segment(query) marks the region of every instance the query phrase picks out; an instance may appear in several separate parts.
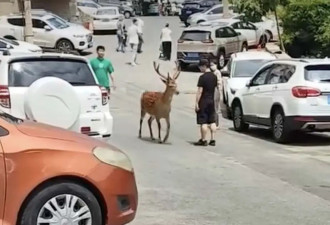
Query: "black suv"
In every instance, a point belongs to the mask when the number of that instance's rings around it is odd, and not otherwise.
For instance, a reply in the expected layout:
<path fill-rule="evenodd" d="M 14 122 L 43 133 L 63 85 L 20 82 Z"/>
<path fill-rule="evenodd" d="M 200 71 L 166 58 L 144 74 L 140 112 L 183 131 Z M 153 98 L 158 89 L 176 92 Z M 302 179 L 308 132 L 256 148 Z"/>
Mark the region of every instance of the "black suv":
<path fill-rule="evenodd" d="M 180 20 L 187 26 L 189 25 L 187 22 L 188 17 L 193 14 L 196 13 L 201 12 L 210 8 L 217 4 L 219 4 L 223 1 L 215 0 L 189 0 L 183 3 L 183 8 L 180 16 Z"/>

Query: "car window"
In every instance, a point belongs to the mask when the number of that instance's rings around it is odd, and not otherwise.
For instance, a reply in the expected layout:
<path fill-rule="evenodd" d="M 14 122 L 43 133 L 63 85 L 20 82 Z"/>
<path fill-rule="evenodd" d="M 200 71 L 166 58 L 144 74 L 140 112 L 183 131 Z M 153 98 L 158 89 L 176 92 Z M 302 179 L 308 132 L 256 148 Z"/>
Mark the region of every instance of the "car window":
<path fill-rule="evenodd" d="M 8 18 L 8 23 L 15 26 L 25 26 L 25 20 L 22 18 Z"/>
<path fill-rule="evenodd" d="M 94 76 L 86 62 L 78 60 L 62 59 L 50 59 L 45 58 L 41 59 L 33 59 L 18 61 L 14 61 L 9 65 L 8 82 L 10 87 L 28 87 L 35 81 L 41 78 L 46 77 L 56 77 L 64 80 L 75 86 L 85 86 L 96 85 L 95 81 Z"/>
<path fill-rule="evenodd" d="M 223 32 L 224 36 L 222 36 L 228 38 L 231 37 L 236 37 L 237 35 L 237 34 L 234 30 L 234 29 L 228 27 L 224 27 L 226 28 L 222 28 L 224 29 L 224 34 Z"/>
<path fill-rule="evenodd" d="M 218 7 L 214 8 L 213 10 L 211 10 L 209 14 L 219 14 L 223 13 L 223 7 Z"/>
<path fill-rule="evenodd" d="M 4 42 L 0 40 L 0 49 L 6 49 L 7 47 L 7 43 Z"/>
<path fill-rule="evenodd" d="M 204 31 L 184 31 L 181 36 L 180 40 L 187 41 L 204 41 L 210 39 L 211 33 L 212 32 Z"/>
<path fill-rule="evenodd" d="M 254 30 L 257 28 L 252 24 L 248 22 L 241 22 L 241 26 L 242 28 L 240 29 Z"/>
<path fill-rule="evenodd" d="M 69 25 L 65 22 L 55 17 L 52 18 L 48 19 L 47 18 L 47 22 L 53 26 L 54 27 L 58 29 L 63 29 L 69 27 Z"/>
<path fill-rule="evenodd" d="M 270 67 L 267 67 L 263 69 L 253 78 L 252 82 L 252 86 L 255 86 L 264 85 L 266 81 L 267 76 L 272 68 L 272 66 L 268 66 Z"/>
<path fill-rule="evenodd" d="M 239 22 L 235 22 L 237 23 L 232 24 L 232 27 L 235 29 L 241 29 L 241 23 Z"/>
<path fill-rule="evenodd" d="M 278 65 L 274 65 L 274 66 L 270 72 L 267 80 L 267 84 L 275 84 L 284 83 L 288 82 L 292 75 L 295 71 L 295 67 L 290 65 L 280 64 L 276 64 Z"/>
<path fill-rule="evenodd" d="M 33 28 L 41 29 L 45 29 L 44 28 L 47 24 L 43 21 L 38 19 L 34 19 L 32 20 Z"/>
<path fill-rule="evenodd" d="M 311 81 L 314 82 L 330 82 L 330 64 L 326 64 L 324 65 L 314 65 L 306 66 L 305 69 L 305 80 Z"/>

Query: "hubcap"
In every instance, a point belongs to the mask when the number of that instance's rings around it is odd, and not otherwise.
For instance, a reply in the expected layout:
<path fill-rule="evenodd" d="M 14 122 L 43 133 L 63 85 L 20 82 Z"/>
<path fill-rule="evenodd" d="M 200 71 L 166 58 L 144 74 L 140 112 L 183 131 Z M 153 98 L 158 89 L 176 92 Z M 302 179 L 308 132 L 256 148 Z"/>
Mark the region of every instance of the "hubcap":
<path fill-rule="evenodd" d="M 242 118 L 241 111 L 239 107 L 235 107 L 234 116 L 235 127 L 238 128 L 240 127 Z"/>
<path fill-rule="evenodd" d="M 219 65 L 221 68 L 225 66 L 225 60 L 223 55 L 220 55 L 219 58 Z"/>
<path fill-rule="evenodd" d="M 282 115 L 278 114 L 277 114 L 274 121 L 274 134 L 276 138 L 280 138 L 282 136 L 283 132 L 283 119 Z"/>
<path fill-rule="evenodd" d="M 64 195 L 60 195 L 55 197 L 51 199 L 43 205 L 38 215 L 37 221 L 37 225 L 70 225 L 92 225 L 92 218 L 90 209 L 84 201 L 78 197 L 73 195 L 66 194 Z"/>
<path fill-rule="evenodd" d="M 70 51 L 71 50 L 71 46 L 70 43 L 69 43 L 65 41 L 61 41 L 63 42 L 60 42 L 58 46 L 59 50 L 64 51 Z"/>

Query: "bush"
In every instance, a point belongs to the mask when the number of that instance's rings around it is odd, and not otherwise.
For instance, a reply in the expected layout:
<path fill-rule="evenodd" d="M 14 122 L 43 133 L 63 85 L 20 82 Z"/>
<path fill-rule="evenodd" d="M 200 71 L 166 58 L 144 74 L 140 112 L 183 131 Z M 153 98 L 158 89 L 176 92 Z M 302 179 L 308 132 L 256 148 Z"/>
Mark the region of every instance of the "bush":
<path fill-rule="evenodd" d="M 281 12 L 281 17 L 283 28 L 283 39 L 287 50 L 292 57 L 310 56 L 319 57 L 330 56 L 330 0 L 291 0 L 288 5 L 285 6 L 282 14 Z"/>

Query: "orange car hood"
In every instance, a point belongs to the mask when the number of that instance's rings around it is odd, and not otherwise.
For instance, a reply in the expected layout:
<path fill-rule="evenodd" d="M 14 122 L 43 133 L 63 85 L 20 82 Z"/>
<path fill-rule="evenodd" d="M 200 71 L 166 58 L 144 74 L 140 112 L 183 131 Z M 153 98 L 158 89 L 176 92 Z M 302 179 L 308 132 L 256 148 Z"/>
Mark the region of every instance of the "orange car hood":
<path fill-rule="evenodd" d="M 66 141 L 77 142 L 79 143 L 84 142 L 84 143 L 88 142 L 89 145 L 100 146 L 104 146 L 107 144 L 96 139 L 88 137 L 88 136 L 63 129 L 55 127 L 40 123 L 38 123 L 30 121 L 24 121 L 24 122 L 16 126 L 19 131 L 26 135 L 34 137 L 45 138 L 61 140 Z"/>

